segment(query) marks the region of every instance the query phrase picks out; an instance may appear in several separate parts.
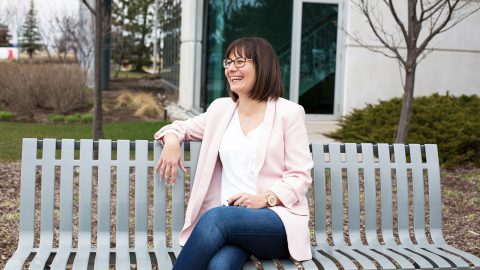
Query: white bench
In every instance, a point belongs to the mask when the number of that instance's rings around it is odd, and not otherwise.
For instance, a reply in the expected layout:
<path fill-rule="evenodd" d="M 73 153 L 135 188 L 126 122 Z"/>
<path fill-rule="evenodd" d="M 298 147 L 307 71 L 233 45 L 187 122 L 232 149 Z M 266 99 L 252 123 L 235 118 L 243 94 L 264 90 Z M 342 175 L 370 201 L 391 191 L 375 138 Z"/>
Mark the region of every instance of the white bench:
<path fill-rule="evenodd" d="M 177 240 L 184 221 L 185 176 L 180 170 L 170 199 L 167 187 L 156 174 L 153 178 L 153 169 L 161 152 L 161 146 L 156 142 L 140 141 L 80 140 L 24 139 L 22 151 L 20 209 L 20 236 L 17 250 L 7 263 L 5 269 L 21 269 L 27 263 L 30 269 L 65 269 L 69 264 L 74 269 L 108 269 L 109 265 L 114 265 L 116 269 L 129 269 L 134 263 L 137 269 L 171 269 L 180 250 Z M 480 269 L 480 259 L 446 244 L 442 234 L 440 176 L 436 145 L 338 144 L 313 144 L 312 151 L 314 162 L 314 234 L 318 245 L 312 246 L 313 260 L 301 263 L 304 269 L 335 269 L 339 266 L 345 269 L 376 269 L 380 267 L 384 269 Z M 264 260 L 260 262 L 252 258 L 243 269 L 255 269 L 255 263 L 266 269 L 276 269 L 279 264 L 285 269 L 297 269 L 299 263 L 289 260 Z M 189 158 L 184 165 L 194 173 L 200 148 L 200 142 L 183 144 L 184 152 Z M 167 236 L 170 224 L 173 247 L 167 247 Z M 40 195 L 40 208 L 35 207 L 36 194 Z M 34 224 L 35 219 L 40 219 L 40 229 L 36 230 Z M 166 215 L 169 202 L 172 206 L 172 215 Z M 97 236 L 95 246 L 91 240 L 94 230 Z M 59 210 L 54 204 L 55 195 L 59 198 Z M 129 196 L 131 186 L 134 181 L 134 196 Z M 36 174 L 41 175 L 40 184 L 36 186 Z M 129 240 L 133 233 L 134 245 L 129 247 Z M 98 150 L 98 159 L 94 159 L 94 150 Z M 134 216 L 129 213 L 132 205 L 135 210 Z M 115 234 L 112 233 L 112 219 L 115 224 Z M 92 211 L 97 211 L 97 218 L 92 218 Z M 408 225 L 413 218 L 413 229 Z M 60 150 L 60 156 L 56 157 L 56 150 Z M 112 167 L 117 176 L 113 177 Z M 134 167 L 134 177 L 130 175 Z M 54 236 L 55 229 L 60 233 Z"/>

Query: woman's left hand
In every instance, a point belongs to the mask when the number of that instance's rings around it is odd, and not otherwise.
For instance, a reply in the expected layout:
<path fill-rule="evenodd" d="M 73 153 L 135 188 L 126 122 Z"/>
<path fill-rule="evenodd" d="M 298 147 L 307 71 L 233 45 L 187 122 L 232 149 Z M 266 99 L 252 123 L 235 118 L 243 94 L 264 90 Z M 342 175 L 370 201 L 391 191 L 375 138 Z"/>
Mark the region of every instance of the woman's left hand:
<path fill-rule="evenodd" d="M 231 197 L 227 200 L 229 205 L 233 206 L 237 206 L 249 208 L 263 208 L 267 207 L 267 203 L 266 198 L 264 195 L 256 195 L 245 193 L 240 193 Z"/>

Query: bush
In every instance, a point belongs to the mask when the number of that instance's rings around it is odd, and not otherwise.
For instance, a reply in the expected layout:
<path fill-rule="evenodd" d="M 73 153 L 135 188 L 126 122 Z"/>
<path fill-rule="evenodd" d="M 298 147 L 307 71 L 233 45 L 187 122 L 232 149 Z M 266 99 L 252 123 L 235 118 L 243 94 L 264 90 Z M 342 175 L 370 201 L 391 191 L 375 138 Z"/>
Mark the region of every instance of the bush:
<path fill-rule="evenodd" d="M 69 115 L 65 116 L 65 121 L 68 123 L 72 123 L 79 122 L 81 119 L 80 115 L 76 114 L 72 115 Z"/>
<path fill-rule="evenodd" d="M 48 116 L 48 120 L 54 123 L 63 123 L 65 121 L 65 117 L 66 116 L 57 114 L 53 114 Z"/>
<path fill-rule="evenodd" d="M 0 111 L 0 120 L 9 120 L 13 118 L 14 114 L 15 113 L 4 111 Z"/>
<path fill-rule="evenodd" d="M 89 113 L 81 115 L 80 114 L 81 121 L 85 123 L 89 123 L 93 122 L 93 114 Z"/>
<path fill-rule="evenodd" d="M 440 162 L 448 168 L 464 163 L 472 162 L 480 167 L 480 97 L 475 95 L 455 97 L 447 95 L 443 96 L 436 94 L 426 97 L 418 97 L 414 99 L 407 143 L 418 143 L 422 144 L 431 143 L 438 145 Z M 399 120 L 402 100 L 397 98 L 386 101 L 382 101 L 376 105 L 369 104 L 365 109 L 357 109 L 340 121 L 340 130 L 326 135 L 344 142 L 368 142 L 377 143 L 381 142 L 394 143 L 396 131 Z"/>
<path fill-rule="evenodd" d="M 3 63 L 0 67 L 0 94 L 1 98 L 0 102 L 5 104 L 5 106 L 11 110 L 25 115 L 30 114 L 38 107 L 43 107 L 64 114 L 87 105 L 88 92 L 84 89 L 85 77 L 85 73 L 78 65 L 68 64 L 33 64 L 11 63 Z"/>

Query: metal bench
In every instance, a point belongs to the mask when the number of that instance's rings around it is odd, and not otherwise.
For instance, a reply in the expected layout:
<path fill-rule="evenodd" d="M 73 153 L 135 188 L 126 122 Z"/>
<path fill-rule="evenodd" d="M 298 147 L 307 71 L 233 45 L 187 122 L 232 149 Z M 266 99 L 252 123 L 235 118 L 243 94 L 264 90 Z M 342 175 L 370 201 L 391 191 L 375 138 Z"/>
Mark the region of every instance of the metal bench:
<path fill-rule="evenodd" d="M 111 264 L 117 269 L 130 269 L 133 264 L 137 269 L 171 269 L 180 248 L 176 240 L 184 222 L 185 197 L 192 183 L 179 170 L 175 187 L 171 190 L 152 173 L 162 147 L 155 142 L 141 141 L 80 140 L 24 139 L 22 151 L 20 209 L 20 232 L 18 248 L 4 269 L 22 269 L 26 264 L 31 269 L 64 269 L 68 266 L 74 269 L 108 269 Z M 315 208 L 313 217 L 316 246 L 312 246 L 313 260 L 301 263 L 304 269 L 401 269 L 480 269 L 480 259 L 446 244 L 442 234 L 440 188 L 440 175 L 436 145 L 430 145 L 312 144 L 312 152 L 315 164 L 313 196 Z M 298 269 L 299 263 L 288 260 L 257 261 L 253 256 L 243 269 L 254 269 L 261 264 L 264 269 Z M 194 173 L 201 143 L 184 143 L 185 166 Z M 173 246 L 167 245 L 167 238 L 172 240 Z M 35 228 L 35 221 L 39 222 L 39 228 Z M 98 150 L 98 159 L 93 158 Z M 170 205 L 173 211 L 167 214 Z"/>

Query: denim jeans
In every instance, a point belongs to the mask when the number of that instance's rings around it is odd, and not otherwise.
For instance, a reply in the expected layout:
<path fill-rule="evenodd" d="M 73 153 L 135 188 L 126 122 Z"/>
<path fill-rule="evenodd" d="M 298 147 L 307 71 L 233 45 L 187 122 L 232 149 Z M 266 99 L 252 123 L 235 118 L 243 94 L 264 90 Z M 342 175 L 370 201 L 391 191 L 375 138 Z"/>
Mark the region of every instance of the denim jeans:
<path fill-rule="evenodd" d="M 259 258 L 273 259 L 274 258 L 288 258 L 289 254 L 286 233 L 282 221 L 275 212 L 267 208 L 260 209 L 256 209 L 228 206 L 221 206 L 209 210 L 201 217 L 178 257 L 173 269 L 177 270 L 210 269 L 208 270 L 219 269 L 225 270 L 234 269 L 241 269 L 246 259 L 252 254 Z"/>

